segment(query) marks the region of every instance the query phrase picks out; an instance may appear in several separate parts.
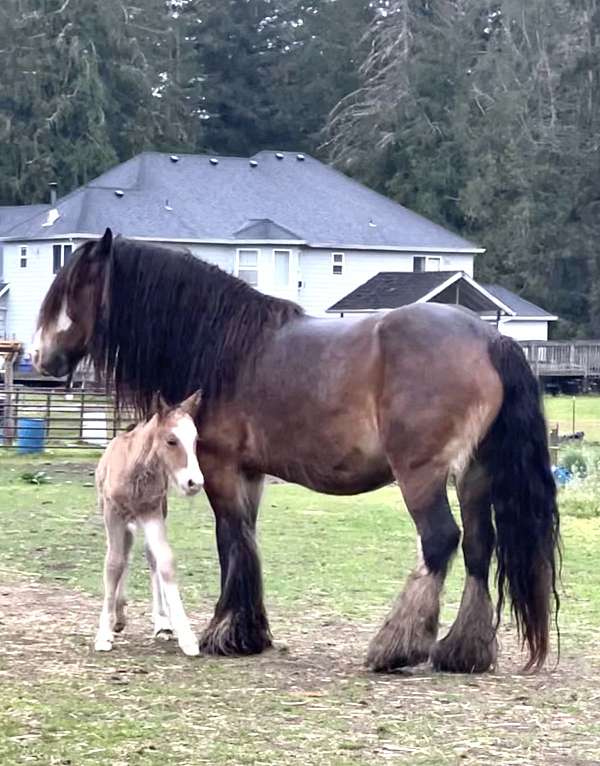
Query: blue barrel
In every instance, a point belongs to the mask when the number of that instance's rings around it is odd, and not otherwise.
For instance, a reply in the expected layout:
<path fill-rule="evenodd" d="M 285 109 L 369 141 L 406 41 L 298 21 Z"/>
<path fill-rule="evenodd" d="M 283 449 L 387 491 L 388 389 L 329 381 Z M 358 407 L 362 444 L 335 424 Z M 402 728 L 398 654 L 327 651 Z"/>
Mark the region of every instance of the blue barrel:
<path fill-rule="evenodd" d="M 44 448 L 45 438 L 45 421 L 42 419 L 28 418 L 19 418 L 17 421 L 17 448 L 19 453 L 33 453 L 42 452 Z"/>

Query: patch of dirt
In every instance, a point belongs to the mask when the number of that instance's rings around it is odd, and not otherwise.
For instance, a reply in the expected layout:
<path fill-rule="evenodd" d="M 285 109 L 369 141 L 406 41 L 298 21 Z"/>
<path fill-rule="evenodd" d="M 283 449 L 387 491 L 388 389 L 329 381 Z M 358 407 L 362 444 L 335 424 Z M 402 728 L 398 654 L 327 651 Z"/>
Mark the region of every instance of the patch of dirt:
<path fill-rule="evenodd" d="M 492 760 L 497 764 L 553 764 L 565 766 L 592 766 L 600 764 L 600 732 L 597 721 L 600 698 L 597 683 L 600 655 L 565 653 L 559 666 L 532 677 L 517 674 L 522 660 L 511 628 L 504 628 L 501 637 L 501 665 L 498 672 L 474 677 L 436 674 L 425 666 L 393 674 L 372 674 L 362 664 L 367 645 L 377 626 L 371 623 L 349 621 L 311 608 L 290 615 L 273 610 L 270 616 L 277 646 L 258 657 L 190 660 L 180 653 L 175 642 L 156 642 L 151 636 L 150 603 L 130 603 L 127 626 L 110 655 L 94 654 L 92 647 L 101 601 L 75 591 L 31 581 L 0 585 L 0 682 L 22 683 L 59 676 L 83 680 L 100 696 L 112 684 L 133 684 L 140 675 L 159 684 L 166 679 L 199 692 L 203 688 L 214 696 L 236 694 L 233 687 L 245 684 L 248 691 L 285 698 L 295 715 L 349 721 L 361 758 L 339 763 L 424 763 L 424 754 L 436 763 L 436 752 L 455 753 L 455 763 L 478 765 Z M 211 616 L 211 604 L 205 603 L 200 613 L 188 606 L 194 629 L 199 632 Z"/>

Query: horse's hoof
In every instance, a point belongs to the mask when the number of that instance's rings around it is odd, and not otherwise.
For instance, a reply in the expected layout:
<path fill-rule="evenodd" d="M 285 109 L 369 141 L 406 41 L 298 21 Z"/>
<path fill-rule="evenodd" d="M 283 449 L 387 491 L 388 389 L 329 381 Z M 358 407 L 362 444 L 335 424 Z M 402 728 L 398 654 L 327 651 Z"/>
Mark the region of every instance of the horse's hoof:
<path fill-rule="evenodd" d="M 434 670 L 441 672 L 463 673 L 467 674 L 476 673 L 483 673 L 494 669 L 496 665 L 498 645 L 495 636 L 489 637 L 463 637 L 461 641 L 458 636 L 454 636 L 451 632 L 447 637 L 435 644 L 432 650 L 430 659 Z"/>
<path fill-rule="evenodd" d="M 154 640 L 165 641 L 171 641 L 174 637 L 174 631 L 170 628 L 160 628 L 154 631 Z"/>
<path fill-rule="evenodd" d="M 207 629 L 201 634 L 199 641 L 200 651 L 204 654 L 226 656 L 234 656 L 258 654 L 267 649 L 272 647 L 272 638 L 266 617 L 261 620 L 251 619 L 246 612 L 238 613 L 228 612 L 219 619 L 214 617 Z"/>

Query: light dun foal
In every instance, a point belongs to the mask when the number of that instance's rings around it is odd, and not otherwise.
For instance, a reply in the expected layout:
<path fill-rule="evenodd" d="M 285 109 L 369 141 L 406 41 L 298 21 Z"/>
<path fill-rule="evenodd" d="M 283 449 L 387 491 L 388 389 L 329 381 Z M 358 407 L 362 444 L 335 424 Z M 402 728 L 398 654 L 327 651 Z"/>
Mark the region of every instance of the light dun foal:
<path fill-rule="evenodd" d="M 128 562 L 136 528 L 142 528 L 145 538 L 145 550 L 151 573 L 154 635 L 168 637 L 175 634 L 181 649 L 186 655 L 193 656 L 199 654 L 198 641 L 191 628 L 176 585 L 173 555 L 166 536 L 167 494 L 170 485 L 189 496 L 197 494 L 203 486 L 203 477 L 196 456 L 197 431 L 193 421 L 202 397 L 198 392 L 173 409 L 161 403 L 157 413 L 149 420 L 119 435 L 110 442 L 96 470 L 96 482 L 99 504 L 106 526 L 107 546 L 104 574 L 105 597 L 95 641 L 96 651 L 111 651 L 115 634 L 122 631 L 126 622 L 125 609 L 126 605 L 125 588 Z"/>

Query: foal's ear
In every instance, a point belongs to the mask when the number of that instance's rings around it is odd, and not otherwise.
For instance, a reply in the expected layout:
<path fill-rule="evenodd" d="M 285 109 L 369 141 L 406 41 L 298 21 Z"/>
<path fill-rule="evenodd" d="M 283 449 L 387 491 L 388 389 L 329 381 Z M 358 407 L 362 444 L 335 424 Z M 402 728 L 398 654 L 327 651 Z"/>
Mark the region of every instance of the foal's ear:
<path fill-rule="evenodd" d="M 200 389 L 194 393 L 187 398 L 179 405 L 179 409 L 183 410 L 187 414 L 194 419 L 198 413 L 202 399 L 202 390 Z"/>
<path fill-rule="evenodd" d="M 173 408 L 169 406 L 161 394 L 159 393 L 156 398 L 156 407 L 155 405 L 156 412 L 159 418 L 164 418 Z"/>

